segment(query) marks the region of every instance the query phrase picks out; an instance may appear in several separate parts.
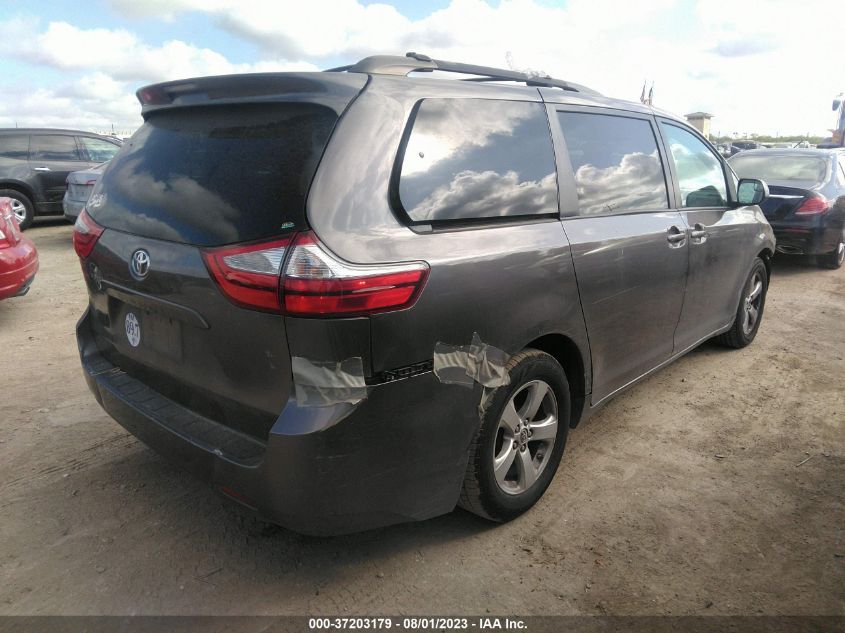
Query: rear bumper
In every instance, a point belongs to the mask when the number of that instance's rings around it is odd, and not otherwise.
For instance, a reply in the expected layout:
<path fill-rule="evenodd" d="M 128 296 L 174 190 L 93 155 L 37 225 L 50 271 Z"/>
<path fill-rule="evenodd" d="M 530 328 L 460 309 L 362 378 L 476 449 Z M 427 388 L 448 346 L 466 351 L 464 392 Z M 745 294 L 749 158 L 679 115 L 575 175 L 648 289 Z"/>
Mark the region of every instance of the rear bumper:
<path fill-rule="evenodd" d="M 86 201 L 71 200 L 66 195 L 62 204 L 64 218 L 71 222 L 75 223 L 82 209 L 85 205 Z"/>
<path fill-rule="evenodd" d="M 421 520 L 449 512 L 456 506 L 466 466 L 467 449 L 479 425 L 477 409 L 482 390 L 442 384 L 430 373 L 368 388 L 368 397 L 358 405 L 340 404 L 323 407 L 300 407 L 291 399 L 263 442 L 200 415 L 168 399 L 116 367 L 98 353 L 87 311 L 77 326 L 77 335 L 86 381 L 100 404 L 115 420 L 148 445 L 270 521 L 304 534 L 329 535 L 359 531 L 407 521 Z"/>
<path fill-rule="evenodd" d="M 38 260 L 36 248 L 30 239 L 24 238 L 16 246 L 0 249 L 0 299 L 23 295 L 28 291 L 38 269 Z"/>
<path fill-rule="evenodd" d="M 827 253 L 835 249 L 842 232 L 842 227 L 834 225 L 820 226 L 807 228 L 803 227 L 780 226 L 772 225 L 777 242 L 776 249 L 778 253 L 801 255 L 817 255 Z"/>

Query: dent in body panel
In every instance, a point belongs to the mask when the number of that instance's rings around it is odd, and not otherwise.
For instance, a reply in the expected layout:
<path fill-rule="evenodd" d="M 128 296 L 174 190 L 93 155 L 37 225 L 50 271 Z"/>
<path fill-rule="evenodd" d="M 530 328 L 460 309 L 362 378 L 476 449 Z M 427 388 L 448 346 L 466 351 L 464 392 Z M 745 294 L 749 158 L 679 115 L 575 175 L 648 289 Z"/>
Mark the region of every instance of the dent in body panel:
<path fill-rule="evenodd" d="M 446 384 L 455 384 L 472 388 L 474 381 L 490 389 L 509 384 L 510 378 L 506 370 L 510 355 L 500 349 L 482 342 L 478 334 L 474 333 L 470 345 L 455 346 L 439 342 L 435 345 L 433 357 L 433 372 L 440 381 Z"/>
<path fill-rule="evenodd" d="M 371 376 L 370 331 L 369 319 L 361 317 L 337 319 L 323 319 L 287 317 L 285 323 L 291 360 L 296 404 L 300 407 L 327 407 L 345 403 L 353 406 L 367 397 L 366 379 Z M 325 415 L 321 412 L 318 416 L 320 428 L 325 428 L 339 421 L 340 417 L 334 417 L 330 425 Z"/>
<path fill-rule="evenodd" d="M 316 361 L 294 356 L 291 361 L 297 403 L 300 407 L 311 406 L 322 407 L 343 403 L 356 404 L 366 398 L 367 393 L 361 357 L 354 357 L 338 361 Z"/>

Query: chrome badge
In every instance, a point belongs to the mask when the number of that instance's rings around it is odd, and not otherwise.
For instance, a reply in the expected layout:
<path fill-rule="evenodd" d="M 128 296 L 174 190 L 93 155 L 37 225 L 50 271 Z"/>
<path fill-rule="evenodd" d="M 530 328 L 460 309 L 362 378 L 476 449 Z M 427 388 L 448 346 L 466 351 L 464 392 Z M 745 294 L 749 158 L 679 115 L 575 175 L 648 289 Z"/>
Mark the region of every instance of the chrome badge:
<path fill-rule="evenodd" d="M 146 277 L 149 271 L 150 265 L 150 257 L 148 252 L 142 249 L 138 249 L 133 254 L 130 261 L 130 271 L 133 277 L 140 280 Z"/>

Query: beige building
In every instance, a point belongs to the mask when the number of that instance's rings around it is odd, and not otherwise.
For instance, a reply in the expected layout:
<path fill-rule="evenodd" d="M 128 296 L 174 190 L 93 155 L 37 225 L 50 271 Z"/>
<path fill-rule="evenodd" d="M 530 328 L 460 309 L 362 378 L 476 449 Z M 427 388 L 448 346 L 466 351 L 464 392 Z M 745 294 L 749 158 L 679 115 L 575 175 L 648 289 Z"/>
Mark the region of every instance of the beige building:
<path fill-rule="evenodd" d="M 685 115 L 685 117 L 689 123 L 699 131 L 703 136 L 709 140 L 710 136 L 712 114 L 704 112 L 694 112 Z"/>

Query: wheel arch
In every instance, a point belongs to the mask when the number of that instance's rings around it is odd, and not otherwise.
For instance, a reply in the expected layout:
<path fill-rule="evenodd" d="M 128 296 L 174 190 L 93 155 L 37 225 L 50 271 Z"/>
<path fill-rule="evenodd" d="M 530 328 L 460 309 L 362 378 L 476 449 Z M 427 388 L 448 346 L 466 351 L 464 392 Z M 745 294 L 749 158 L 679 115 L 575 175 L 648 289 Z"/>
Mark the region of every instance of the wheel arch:
<path fill-rule="evenodd" d="M 571 338 L 559 333 L 552 333 L 539 337 L 528 343 L 526 347 L 540 350 L 554 357 L 564 369 L 570 389 L 571 402 L 570 407 L 570 428 L 576 427 L 582 416 L 586 399 L 586 390 L 587 378 L 583 356 L 579 347 Z"/>
<path fill-rule="evenodd" d="M 16 191 L 26 196 L 34 206 L 33 212 L 37 214 L 38 209 L 37 206 L 39 202 L 32 187 L 20 181 L 14 180 L 0 180 L 0 189 L 7 189 Z"/>
<path fill-rule="evenodd" d="M 763 248 L 757 255 L 764 263 L 766 269 L 767 279 L 771 279 L 772 266 L 772 262 L 773 252 L 768 248 Z"/>

